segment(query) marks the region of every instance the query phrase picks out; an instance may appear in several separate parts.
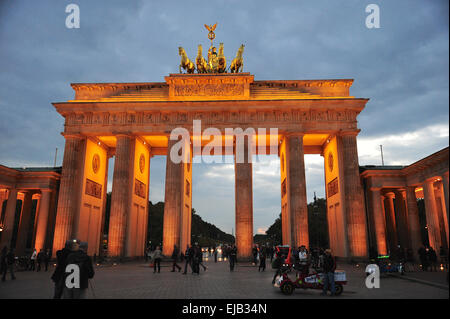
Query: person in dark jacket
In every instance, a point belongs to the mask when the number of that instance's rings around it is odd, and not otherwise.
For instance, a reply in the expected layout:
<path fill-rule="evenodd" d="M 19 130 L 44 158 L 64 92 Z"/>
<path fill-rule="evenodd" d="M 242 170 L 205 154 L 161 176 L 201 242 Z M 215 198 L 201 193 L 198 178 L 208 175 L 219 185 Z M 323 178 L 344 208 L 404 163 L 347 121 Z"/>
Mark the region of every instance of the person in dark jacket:
<path fill-rule="evenodd" d="M 331 295 L 332 296 L 336 295 L 335 294 L 335 288 L 334 273 L 336 268 L 336 264 L 335 257 L 331 254 L 331 250 L 330 249 L 326 249 L 323 261 L 324 283 L 323 290 L 321 294 L 323 296 L 327 295 L 327 292 L 330 287 Z"/>
<path fill-rule="evenodd" d="M 66 262 L 67 258 L 71 251 L 70 250 L 71 241 L 66 241 L 65 246 L 63 249 L 57 251 L 56 253 L 57 265 L 51 278 L 55 285 L 54 292 L 54 299 L 61 299 L 63 293 L 64 283 L 64 275 L 67 264 Z"/>
<path fill-rule="evenodd" d="M 37 270 L 35 271 L 39 272 L 40 271 L 42 266 L 45 262 L 45 253 L 43 249 L 40 249 L 39 253 L 37 255 L 37 265 L 38 263 Z"/>
<path fill-rule="evenodd" d="M 217 263 L 218 250 L 216 246 L 214 249 L 213 256 L 214 254 L 214 262 Z"/>
<path fill-rule="evenodd" d="M 258 272 L 262 271 L 264 272 L 266 267 L 266 263 L 267 251 L 265 246 L 264 245 L 260 247 L 259 254 L 260 263 L 258 268 Z"/>
<path fill-rule="evenodd" d="M 185 263 L 184 272 L 181 274 L 187 274 L 187 269 L 188 265 L 190 266 L 191 270 L 192 271 L 193 271 L 192 262 L 193 250 L 188 244 L 185 253 Z"/>
<path fill-rule="evenodd" d="M 67 257 L 66 261 L 67 265 L 75 265 L 79 267 L 79 287 L 68 287 L 66 283 L 63 293 L 63 299 L 82 299 L 86 297 L 88 287 L 89 283 L 89 279 L 93 278 L 95 273 L 93 267 L 92 259 L 88 256 L 86 252 L 87 248 L 87 244 L 80 245 L 81 242 L 77 240 L 73 240 L 71 247 L 71 253 Z M 72 273 L 65 272 L 64 280 L 65 282 L 67 278 Z"/>
<path fill-rule="evenodd" d="M 229 251 L 229 255 L 230 269 L 231 272 L 235 270 L 234 269 L 237 257 L 237 249 L 235 245 L 233 244 Z"/>
<path fill-rule="evenodd" d="M 253 261 L 253 265 L 255 265 L 256 267 L 258 254 L 258 249 L 257 245 L 253 245 L 255 246 L 252 249 Z"/>
<path fill-rule="evenodd" d="M 4 255 L 5 251 L 6 252 L 5 247 L 2 252 L 2 266 L 3 270 L 2 275 L 2 281 L 6 281 L 6 276 L 8 269 L 10 272 L 12 281 L 13 280 L 17 279 L 16 278 L 14 274 L 14 268 L 15 258 L 14 249 L 10 248 L 8 252 Z"/>
<path fill-rule="evenodd" d="M 178 246 L 174 245 L 173 252 L 171 257 L 173 261 L 172 270 L 171 272 L 175 272 L 175 268 L 177 268 L 179 273 L 181 271 L 181 267 L 177 264 L 179 252 Z"/>
<path fill-rule="evenodd" d="M 418 253 L 421 265 L 422 265 L 422 271 L 427 271 L 428 269 L 428 263 L 427 252 L 425 248 L 423 246 L 419 248 Z"/>
<path fill-rule="evenodd" d="M 276 270 L 272 282 L 274 285 L 277 277 L 282 275 L 282 267 L 284 259 L 284 258 L 281 253 L 282 252 L 277 251 L 275 254 L 275 258 L 272 263 L 272 268 Z"/>
<path fill-rule="evenodd" d="M 48 268 L 49 262 L 51 258 L 51 250 L 49 249 L 47 249 L 45 253 L 45 261 L 44 259 L 45 267 L 45 271 L 48 271 Z"/>
<path fill-rule="evenodd" d="M 428 255 L 428 258 L 430 267 L 430 271 L 437 271 L 437 256 L 436 251 L 432 248 L 434 247 L 429 247 L 427 255 Z"/>

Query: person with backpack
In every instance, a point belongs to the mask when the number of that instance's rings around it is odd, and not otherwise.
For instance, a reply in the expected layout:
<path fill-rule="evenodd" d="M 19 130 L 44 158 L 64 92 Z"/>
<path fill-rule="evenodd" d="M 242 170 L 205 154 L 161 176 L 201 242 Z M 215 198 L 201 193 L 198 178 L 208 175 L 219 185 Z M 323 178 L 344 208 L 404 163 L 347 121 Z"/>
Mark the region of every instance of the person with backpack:
<path fill-rule="evenodd" d="M 326 248 L 323 263 L 324 282 L 323 289 L 321 295 L 326 297 L 329 287 L 331 292 L 331 296 L 335 296 L 335 288 L 334 273 L 336 268 L 336 264 L 335 257 L 331 254 L 331 250 Z"/>
<path fill-rule="evenodd" d="M 79 287 L 68 288 L 67 283 L 66 284 L 63 291 L 63 299 L 82 299 L 86 298 L 87 290 L 89 286 L 89 279 L 93 278 L 95 273 L 93 267 L 93 263 L 91 257 L 87 255 L 87 243 L 82 244 L 79 240 L 73 239 L 71 246 L 71 252 L 68 254 L 66 262 L 67 265 L 76 265 L 79 270 Z M 64 282 L 66 282 L 67 277 L 71 275 L 66 269 L 64 278 Z"/>

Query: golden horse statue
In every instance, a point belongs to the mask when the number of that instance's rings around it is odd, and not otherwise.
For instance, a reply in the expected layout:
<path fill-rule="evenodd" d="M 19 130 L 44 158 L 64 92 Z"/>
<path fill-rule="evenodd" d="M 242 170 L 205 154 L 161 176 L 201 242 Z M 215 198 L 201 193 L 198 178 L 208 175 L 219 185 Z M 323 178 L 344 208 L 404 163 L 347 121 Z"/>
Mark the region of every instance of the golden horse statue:
<path fill-rule="evenodd" d="M 181 56 L 181 60 L 179 68 L 179 72 L 182 73 L 182 68 L 184 69 L 190 74 L 194 73 L 195 69 L 195 65 L 194 64 L 188 57 L 184 49 L 185 48 L 179 47 L 179 55 Z"/>
<path fill-rule="evenodd" d="M 223 43 L 220 43 L 219 46 L 218 59 L 218 63 L 217 72 L 220 73 L 226 73 L 226 58 L 224 55 L 224 47 Z"/>
<path fill-rule="evenodd" d="M 242 72 L 243 70 L 243 58 L 244 44 L 242 44 L 238 50 L 236 56 L 232 61 L 232 62 L 230 66 L 230 71 L 231 73 L 235 73 Z"/>
<path fill-rule="evenodd" d="M 208 65 L 205 59 L 203 58 L 202 53 L 202 44 L 198 45 L 198 51 L 197 55 L 196 60 L 197 73 L 207 73 L 208 71 Z"/>

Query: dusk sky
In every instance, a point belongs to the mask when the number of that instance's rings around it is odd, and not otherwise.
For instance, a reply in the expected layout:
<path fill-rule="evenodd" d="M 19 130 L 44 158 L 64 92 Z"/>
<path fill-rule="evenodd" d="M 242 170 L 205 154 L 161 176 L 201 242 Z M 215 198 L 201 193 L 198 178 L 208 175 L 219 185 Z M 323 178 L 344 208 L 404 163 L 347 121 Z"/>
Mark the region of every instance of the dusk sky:
<path fill-rule="evenodd" d="M 105 1 L 83 0 L 44 0 L 36 1 L 0 0 L 0 164 L 11 167 L 53 166 L 55 148 L 58 148 L 57 166 L 61 166 L 64 148 L 63 128 L 64 120 L 50 103 L 71 100 L 75 95 L 69 83 L 85 82 L 162 82 L 168 73 L 177 73 L 179 62 L 178 47 L 183 46 L 191 59 L 195 58 L 198 43 L 208 47 L 207 32 L 203 25 L 218 23 L 215 42 L 223 42 L 227 58 L 234 56 L 240 44 L 245 43 L 244 71 L 253 74 L 256 80 L 331 79 L 346 78 L 355 79 L 350 92 L 352 96 L 371 99 L 358 118 L 361 131 L 358 139 L 359 165 L 381 165 L 379 145 L 383 145 L 385 165 L 408 165 L 449 145 L 449 35 L 448 0 L 419 1 L 301 0 L 264 1 L 260 0 L 158 1 L 109 0 Z M 203 219 L 230 233 L 234 227 L 234 166 L 229 164 L 193 164 L 193 207 Z M 281 214 L 279 158 L 266 156 L 253 165 L 254 231 L 261 233 Z M 318 155 L 305 155 L 308 201 L 312 200 L 314 190 L 319 198 L 324 196 L 323 158 Z M 151 163 L 150 200 L 154 203 L 164 200 L 165 156 L 154 156 Z M 73 3 L 80 7 L 80 29 L 66 28 L 66 6 Z M 372 3 L 378 4 L 380 11 L 380 28 L 367 28 L 365 7 Z M 113 159 L 111 160 L 108 184 L 112 184 Z"/>

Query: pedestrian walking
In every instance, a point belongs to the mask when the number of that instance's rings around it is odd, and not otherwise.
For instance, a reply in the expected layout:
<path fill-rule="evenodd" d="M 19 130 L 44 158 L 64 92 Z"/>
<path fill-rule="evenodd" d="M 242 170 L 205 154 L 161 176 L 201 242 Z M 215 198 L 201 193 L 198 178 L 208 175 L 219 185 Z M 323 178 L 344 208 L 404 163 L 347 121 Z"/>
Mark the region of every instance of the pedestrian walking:
<path fill-rule="evenodd" d="M 181 271 L 181 267 L 177 264 L 179 252 L 177 245 L 174 245 L 172 256 L 172 262 L 173 260 L 172 268 L 171 272 L 175 272 L 175 268 L 177 268 L 179 273 Z"/>
<path fill-rule="evenodd" d="M 39 253 L 37 255 L 37 259 L 36 257 L 37 263 L 37 270 L 35 271 L 39 272 L 41 270 L 41 266 L 44 264 L 45 260 L 45 254 L 43 249 L 40 249 Z"/>
<path fill-rule="evenodd" d="M 218 251 L 216 250 L 218 250 L 216 246 L 214 249 L 213 255 L 214 253 L 214 262 L 217 263 L 217 259 Z"/>
<path fill-rule="evenodd" d="M 257 245 L 254 245 L 252 249 L 253 261 L 253 265 L 255 266 L 257 265 L 258 249 Z"/>
<path fill-rule="evenodd" d="M 234 270 L 235 265 L 237 257 L 237 249 L 235 245 L 233 244 L 229 251 L 229 257 L 230 267 L 230 271 L 233 272 Z"/>
<path fill-rule="evenodd" d="M 89 279 L 93 278 L 95 273 L 93 267 L 93 263 L 91 257 L 87 255 L 87 243 L 82 243 L 78 240 L 74 239 L 71 245 L 71 251 L 68 255 L 66 261 L 67 265 L 77 265 L 79 270 L 79 287 L 68 287 L 66 283 L 65 287 L 64 285 L 63 296 L 64 299 L 82 299 L 86 298 L 87 292 L 89 285 Z M 70 273 L 65 272 L 65 282 Z"/>
<path fill-rule="evenodd" d="M 323 296 L 327 295 L 328 288 L 329 290 L 330 288 L 331 296 L 335 296 L 335 288 L 334 273 L 336 268 L 336 264 L 335 257 L 331 254 L 331 250 L 330 249 L 326 249 L 325 251 L 323 268 L 324 274 L 324 283 L 323 290 L 321 294 Z"/>
<path fill-rule="evenodd" d="M 422 267 L 422 271 L 427 271 L 428 269 L 427 251 L 425 247 L 423 247 L 423 246 L 419 248 L 418 253 L 420 262 Z"/>
<path fill-rule="evenodd" d="M 160 265 L 162 257 L 162 253 L 160 247 L 161 246 L 157 246 L 154 252 L 153 253 L 152 257 L 154 261 L 154 272 L 152 273 L 156 273 L 156 270 L 159 274 L 160 272 Z"/>
<path fill-rule="evenodd" d="M 51 259 L 51 250 L 49 249 L 47 249 L 45 253 L 45 261 L 44 259 L 45 266 L 45 270 L 47 273 L 48 269 L 48 266 Z"/>
<path fill-rule="evenodd" d="M 432 248 L 434 247 L 429 247 L 428 250 L 428 254 L 427 252 L 429 262 L 430 270 L 432 272 L 434 268 L 435 273 L 437 270 L 437 256 L 436 251 Z"/>
<path fill-rule="evenodd" d="M 192 272 L 193 272 L 192 261 L 193 253 L 194 253 L 192 248 L 188 245 L 187 246 L 185 253 L 185 263 L 184 272 L 181 274 L 187 274 L 187 270 L 188 264 L 190 267 Z"/>
<path fill-rule="evenodd" d="M 70 249 L 71 241 L 67 240 L 63 249 L 57 251 L 56 254 L 57 265 L 51 278 L 54 283 L 54 294 L 53 299 L 61 299 L 63 293 L 64 285 L 64 277 L 65 271 L 67 264 L 67 256 L 71 253 Z"/>
<path fill-rule="evenodd" d="M 441 262 L 445 268 L 446 269 L 448 269 L 448 253 L 446 248 L 442 246 L 440 246 L 439 254 Z"/>
<path fill-rule="evenodd" d="M 2 281 L 5 281 L 7 272 L 9 270 L 11 276 L 11 280 L 15 280 L 16 278 L 14 274 L 14 268 L 15 258 L 14 249 L 12 248 L 11 247 L 5 257 L 5 261 L 6 267 L 4 267 L 2 279 Z"/>
<path fill-rule="evenodd" d="M 267 250 L 265 246 L 264 245 L 260 248 L 259 253 L 259 263 L 258 272 L 262 271 L 263 272 L 265 271 L 266 265 Z"/>
<path fill-rule="evenodd" d="M 35 271 L 36 269 L 37 250 L 35 249 L 34 249 L 32 254 L 30 258 L 30 271 Z"/>

